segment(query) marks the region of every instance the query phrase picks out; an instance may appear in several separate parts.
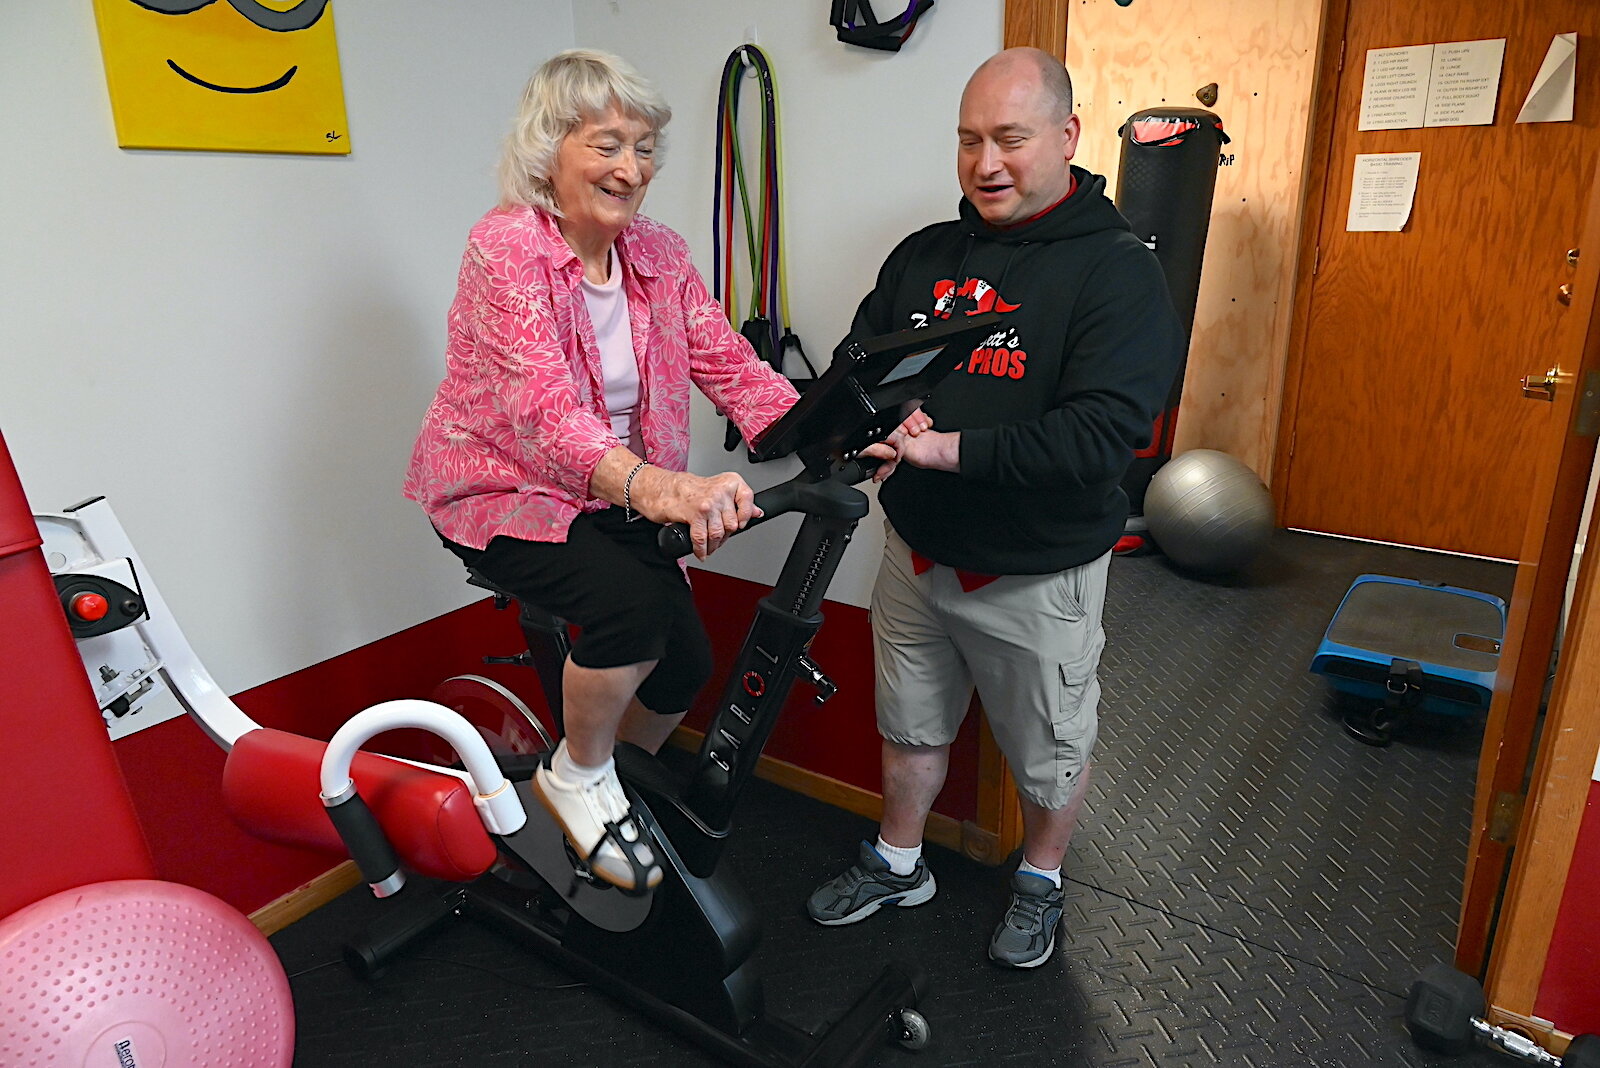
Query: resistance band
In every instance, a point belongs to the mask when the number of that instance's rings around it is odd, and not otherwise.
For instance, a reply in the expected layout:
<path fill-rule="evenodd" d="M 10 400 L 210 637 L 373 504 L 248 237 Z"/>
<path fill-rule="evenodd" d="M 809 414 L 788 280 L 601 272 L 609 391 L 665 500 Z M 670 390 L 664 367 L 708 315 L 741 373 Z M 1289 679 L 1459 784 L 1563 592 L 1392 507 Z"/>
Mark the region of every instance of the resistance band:
<path fill-rule="evenodd" d="M 722 73 L 718 103 L 718 128 L 713 210 L 713 289 L 731 322 L 737 324 L 740 306 L 734 257 L 736 220 L 742 218 L 751 289 L 747 317 L 739 329 L 762 359 L 782 373 L 787 352 L 793 348 L 809 371 L 809 379 L 791 379 L 802 389 L 818 374 L 790 326 L 786 274 L 782 249 L 783 226 L 780 189 L 781 158 L 777 93 L 769 61 L 758 47 L 744 44 L 729 54 Z M 739 127 L 740 94 L 746 68 L 751 69 L 760 88 L 760 168 L 746 168 Z M 724 445 L 730 451 L 738 445 L 739 433 L 730 421 Z M 752 169 L 760 180 L 758 187 L 749 175 Z"/>
<path fill-rule="evenodd" d="M 832 0 L 830 23 L 836 29 L 837 37 L 842 42 L 879 50 L 898 52 L 911 35 L 919 18 L 933 6 L 934 0 L 914 0 L 900 16 L 880 23 L 874 14 L 869 0 Z"/>

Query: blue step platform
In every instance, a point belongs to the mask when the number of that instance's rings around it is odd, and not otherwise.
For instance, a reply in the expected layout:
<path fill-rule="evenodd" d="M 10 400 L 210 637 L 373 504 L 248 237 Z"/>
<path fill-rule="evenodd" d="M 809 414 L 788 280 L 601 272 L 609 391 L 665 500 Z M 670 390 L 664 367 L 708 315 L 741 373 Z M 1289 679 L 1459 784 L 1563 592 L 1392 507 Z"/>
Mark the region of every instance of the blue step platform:
<path fill-rule="evenodd" d="M 1363 574 L 1356 579 L 1340 603 L 1311 662 L 1310 670 L 1326 677 L 1335 689 L 1374 703 L 1368 708 L 1346 712 L 1345 725 L 1358 740 L 1377 745 L 1388 744 L 1391 732 L 1413 708 L 1441 714 L 1468 715 L 1486 710 L 1490 702 L 1506 625 L 1506 604 L 1501 598 L 1482 592 L 1383 575 Z"/>

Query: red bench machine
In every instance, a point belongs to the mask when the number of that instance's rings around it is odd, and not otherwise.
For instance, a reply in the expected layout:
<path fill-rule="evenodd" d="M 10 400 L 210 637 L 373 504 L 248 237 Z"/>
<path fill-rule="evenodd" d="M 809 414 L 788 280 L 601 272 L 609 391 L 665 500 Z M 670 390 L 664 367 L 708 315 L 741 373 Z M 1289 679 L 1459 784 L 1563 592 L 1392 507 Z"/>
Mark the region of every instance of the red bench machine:
<path fill-rule="evenodd" d="M 62 607 L 103 618 L 121 606 L 53 583 L 36 526 L 5 446 L 0 439 L 0 656 L 0 733 L 9 760 L 0 788 L 6 818 L 0 824 L 0 855 L 7 859 L 6 879 L 0 881 L 0 1065 L 85 1064 L 147 1068 L 205 1065 L 214 1068 L 290 1068 L 294 1044 L 293 1006 L 287 979 L 271 945 L 239 911 L 201 890 L 159 879 Z"/>

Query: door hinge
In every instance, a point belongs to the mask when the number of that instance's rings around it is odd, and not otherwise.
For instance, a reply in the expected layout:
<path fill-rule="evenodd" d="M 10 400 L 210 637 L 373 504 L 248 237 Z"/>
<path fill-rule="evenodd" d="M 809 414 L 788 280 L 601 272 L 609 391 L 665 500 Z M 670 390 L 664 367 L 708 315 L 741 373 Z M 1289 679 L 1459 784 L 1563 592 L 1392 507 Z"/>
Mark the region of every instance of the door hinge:
<path fill-rule="evenodd" d="M 1291 431 L 1291 436 L 1288 448 L 1288 454 L 1291 459 L 1294 456 L 1297 439 L 1297 428 L 1292 430 Z"/>
<path fill-rule="evenodd" d="M 1340 45 L 1340 49 L 1337 67 L 1337 71 L 1342 72 L 1344 64 L 1346 41 L 1342 39 Z"/>
<path fill-rule="evenodd" d="M 1504 792 L 1497 795 L 1489 816 L 1489 824 L 1487 834 L 1490 840 L 1507 845 L 1513 845 L 1520 819 L 1523 803 L 1525 799 L 1525 794 Z"/>
<path fill-rule="evenodd" d="M 1315 276 L 1318 272 L 1320 260 L 1320 243 L 1314 249 L 1312 269 L 1312 275 Z"/>
<path fill-rule="evenodd" d="M 1590 371 L 1585 376 L 1583 390 L 1576 399 L 1573 431 L 1576 435 L 1586 437 L 1600 437 L 1600 371 Z"/>

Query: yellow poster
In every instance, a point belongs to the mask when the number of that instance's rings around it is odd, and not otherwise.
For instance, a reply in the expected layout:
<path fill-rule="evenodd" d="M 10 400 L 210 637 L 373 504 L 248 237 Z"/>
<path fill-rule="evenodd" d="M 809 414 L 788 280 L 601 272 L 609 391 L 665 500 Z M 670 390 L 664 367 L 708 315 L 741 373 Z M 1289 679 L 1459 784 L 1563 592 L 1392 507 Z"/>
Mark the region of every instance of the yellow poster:
<path fill-rule="evenodd" d="M 127 148 L 345 154 L 351 150 L 330 0 L 94 0 L 98 25 L 119 146 Z"/>

